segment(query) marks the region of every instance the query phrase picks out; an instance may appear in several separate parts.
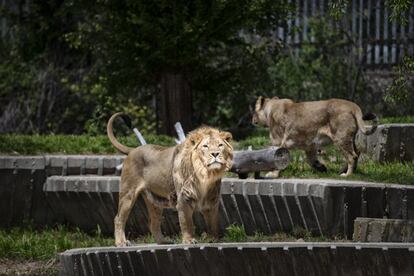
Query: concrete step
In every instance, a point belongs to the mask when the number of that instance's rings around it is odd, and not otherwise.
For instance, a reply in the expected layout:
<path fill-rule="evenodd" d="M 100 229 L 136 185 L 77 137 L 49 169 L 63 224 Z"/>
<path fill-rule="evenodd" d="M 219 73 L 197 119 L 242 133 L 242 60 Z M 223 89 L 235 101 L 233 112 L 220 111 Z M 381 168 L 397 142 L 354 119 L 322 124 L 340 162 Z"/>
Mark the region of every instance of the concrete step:
<path fill-rule="evenodd" d="M 391 219 L 371 218 L 356 218 L 354 225 L 354 231 L 353 240 L 360 242 L 414 242 L 414 220 Z"/>
<path fill-rule="evenodd" d="M 386 217 L 398 219 L 414 218 L 414 187 L 409 185 L 399 185 L 352 181 L 323 179 L 289 179 L 263 180 L 226 178 L 222 180 L 220 207 L 220 228 L 222 232 L 231 224 L 243 224 L 247 234 L 251 235 L 257 231 L 267 234 L 292 231 L 295 227 L 300 227 L 318 235 L 352 237 L 354 220 L 358 217 Z M 96 229 L 98 224 L 104 233 L 113 234 L 113 220 L 117 211 L 119 187 L 119 177 L 113 176 L 52 176 L 47 179 L 43 189 L 46 195 L 46 200 L 59 217 L 70 223 L 88 231 Z M 148 217 L 143 199 L 139 197 L 127 224 L 127 232 L 133 235 L 142 235 L 148 233 L 147 223 Z M 165 219 L 162 224 L 162 231 L 168 235 L 175 235 L 180 232 L 176 210 L 170 209 L 164 209 L 164 215 Z M 201 215 L 196 214 L 194 218 L 198 233 L 205 231 L 205 225 Z"/>
<path fill-rule="evenodd" d="M 414 275 L 414 247 L 412 243 L 404 244 L 380 243 L 371 244 L 359 243 L 301 243 L 234 243 L 187 245 L 144 245 L 120 248 L 110 247 L 72 249 L 60 254 L 61 275 L 195 275 L 333 275 Z"/>

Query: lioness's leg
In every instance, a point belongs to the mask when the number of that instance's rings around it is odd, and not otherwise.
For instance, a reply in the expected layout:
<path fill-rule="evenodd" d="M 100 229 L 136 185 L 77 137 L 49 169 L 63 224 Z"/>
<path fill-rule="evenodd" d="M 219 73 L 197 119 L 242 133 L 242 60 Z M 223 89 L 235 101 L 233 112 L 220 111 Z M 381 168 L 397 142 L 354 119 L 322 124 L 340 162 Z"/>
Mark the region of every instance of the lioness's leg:
<path fill-rule="evenodd" d="M 345 158 L 347 162 L 347 168 L 346 172 L 342 172 L 340 176 L 348 176 L 352 174 L 356 168 L 359 155 L 358 154 L 354 149 L 353 142 L 351 141 L 343 141 L 343 142 L 339 144 L 339 146 L 344 155 Z"/>
<path fill-rule="evenodd" d="M 215 204 L 208 209 L 202 211 L 202 214 L 207 225 L 207 230 L 208 234 L 215 238 L 219 238 L 219 220 L 218 222 L 219 214 L 219 204 Z"/>
<path fill-rule="evenodd" d="M 317 149 L 312 147 L 313 148 L 308 149 L 305 151 L 307 159 L 308 164 L 314 169 L 317 171 L 322 172 L 326 172 L 327 170 L 326 166 L 320 162 L 317 158 Z"/>
<path fill-rule="evenodd" d="M 275 171 L 271 171 L 265 174 L 265 178 L 278 178 L 280 174 L 280 170 L 273 170 Z"/>
<path fill-rule="evenodd" d="M 151 233 L 158 244 L 162 244 L 166 242 L 161 230 L 162 209 L 162 208 L 159 207 L 153 204 L 145 197 L 144 196 L 144 201 L 145 201 L 149 216 L 149 226 Z"/>
<path fill-rule="evenodd" d="M 142 184 L 138 184 L 138 188 L 134 189 L 121 190 L 119 196 L 118 212 L 114 220 L 114 228 L 115 242 L 116 246 L 125 246 L 130 243 L 126 240 L 125 233 L 125 226 L 129 215 L 131 210 L 134 205 L 137 198 L 139 194 L 142 190 L 144 185 Z M 121 187 L 132 187 L 136 185 L 127 185 L 121 183 Z"/>
<path fill-rule="evenodd" d="M 189 244 L 198 242 L 193 238 L 194 228 L 192 216 L 194 211 L 194 207 L 192 205 L 192 199 L 184 198 L 182 197 L 184 196 L 179 196 L 178 199 L 177 208 L 180 226 L 182 233 L 182 243 Z"/>

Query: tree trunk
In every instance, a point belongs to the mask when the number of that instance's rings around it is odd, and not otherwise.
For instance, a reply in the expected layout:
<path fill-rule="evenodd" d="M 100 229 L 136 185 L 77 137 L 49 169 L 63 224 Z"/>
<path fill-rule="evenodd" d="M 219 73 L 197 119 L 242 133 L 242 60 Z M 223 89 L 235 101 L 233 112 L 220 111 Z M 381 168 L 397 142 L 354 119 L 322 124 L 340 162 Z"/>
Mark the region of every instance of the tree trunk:
<path fill-rule="evenodd" d="M 177 122 L 181 122 L 183 128 L 187 131 L 192 129 L 192 93 L 190 84 L 183 73 L 167 73 L 169 72 L 161 74 L 160 85 L 160 98 L 158 112 L 160 121 L 161 121 L 160 133 L 175 136 L 175 131 L 174 124 Z"/>

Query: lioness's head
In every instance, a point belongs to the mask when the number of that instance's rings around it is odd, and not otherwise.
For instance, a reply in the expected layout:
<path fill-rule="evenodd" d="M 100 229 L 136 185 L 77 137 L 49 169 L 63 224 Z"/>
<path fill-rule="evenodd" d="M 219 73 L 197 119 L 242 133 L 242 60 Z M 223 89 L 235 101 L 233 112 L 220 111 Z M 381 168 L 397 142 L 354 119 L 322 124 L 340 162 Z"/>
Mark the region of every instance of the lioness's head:
<path fill-rule="evenodd" d="M 261 96 L 259 96 L 255 104 L 254 109 L 251 108 L 252 114 L 252 124 L 256 126 L 259 125 L 265 126 L 267 122 L 267 120 L 265 112 L 265 106 L 268 101 L 272 99 L 278 99 L 278 97 L 268 98 Z"/>
<path fill-rule="evenodd" d="M 200 168 L 200 166 L 211 172 L 223 173 L 231 168 L 233 155 L 233 149 L 230 143 L 232 137 L 231 133 L 208 127 L 202 127 L 189 133 L 187 140 L 191 148 L 193 165 L 196 170 Z"/>

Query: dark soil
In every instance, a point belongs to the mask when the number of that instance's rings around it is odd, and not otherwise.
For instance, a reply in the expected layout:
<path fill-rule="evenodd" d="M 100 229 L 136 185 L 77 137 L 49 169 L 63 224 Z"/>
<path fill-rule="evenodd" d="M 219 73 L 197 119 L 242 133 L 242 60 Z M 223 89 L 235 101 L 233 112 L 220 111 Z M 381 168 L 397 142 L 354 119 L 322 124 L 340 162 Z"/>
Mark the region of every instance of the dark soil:
<path fill-rule="evenodd" d="M 59 264 L 57 260 L 53 259 L 41 261 L 15 260 L 11 259 L 0 259 L 0 275 L 58 275 L 59 268 Z"/>

